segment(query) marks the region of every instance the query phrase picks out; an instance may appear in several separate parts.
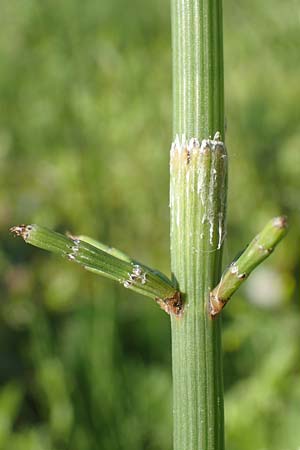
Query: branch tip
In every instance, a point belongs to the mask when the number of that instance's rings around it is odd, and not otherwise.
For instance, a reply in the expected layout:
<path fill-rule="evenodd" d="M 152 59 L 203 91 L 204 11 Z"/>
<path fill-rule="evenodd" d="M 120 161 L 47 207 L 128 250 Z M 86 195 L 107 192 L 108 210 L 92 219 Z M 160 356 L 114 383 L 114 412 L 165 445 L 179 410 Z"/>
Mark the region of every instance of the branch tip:
<path fill-rule="evenodd" d="M 29 234 L 32 230 L 32 225 L 27 225 L 21 224 L 23 225 L 14 226 L 9 229 L 9 230 L 13 235 L 17 236 L 21 236 L 26 242 L 27 238 L 28 240 Z"/>
<path fill-rule="evenodd" d="M 276 217 L 273 219 L 273 223 L 274 227 L 281 229 L 287 229 L 288 227 L 288 225 L 287 216 L 283 216 L 285 215 Z"/>

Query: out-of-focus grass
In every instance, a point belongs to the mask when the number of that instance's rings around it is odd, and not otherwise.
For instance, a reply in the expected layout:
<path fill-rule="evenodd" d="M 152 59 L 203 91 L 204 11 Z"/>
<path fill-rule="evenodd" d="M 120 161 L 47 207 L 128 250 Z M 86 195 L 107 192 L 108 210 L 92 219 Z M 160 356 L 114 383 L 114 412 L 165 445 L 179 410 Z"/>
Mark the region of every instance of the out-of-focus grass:
<path fill-rule="evenodd" d="M 151 302 L 65 262 L 23 244 L 8 235 L 8 228 L 16 223 L 36 222 L 55 229 L 87 234 L 120 248 L 148 264 L 169 273 L 168 200 L 168 154 L 171 132 L 171 68 L 169 4 L 156 0 L 142 5 L 136 1 L 29 1 L 2 0 L 0 19 L 0 230 L 1 234 L 0 257 L 1 278 L 0 329 L 0 450 L 87 450 L 136 449 L 159 450 L 171 448 L 171 384 L 168 318 Z M 231 0 L 224 3 L 227 139 L 230 156 L 230 178 L 228 243 L 224 263 L 229 262 L 270 217 L 287 212 L 291 226 L 289 235 L 270 259 L 248 282 L 248 288 L 234 298 L 224 312 L 224 332 L 227 440 L 230 450 L 295 450 L 300 446 L 299 413 L 300 392 L 299 301 L 295 294 L 299 285 L 299 245 L 300 131 L 297 113 L 300 95 L 298 46 L 299 28 L 299 8 L 294 1 L 248 1 L 238 4 Z"/>

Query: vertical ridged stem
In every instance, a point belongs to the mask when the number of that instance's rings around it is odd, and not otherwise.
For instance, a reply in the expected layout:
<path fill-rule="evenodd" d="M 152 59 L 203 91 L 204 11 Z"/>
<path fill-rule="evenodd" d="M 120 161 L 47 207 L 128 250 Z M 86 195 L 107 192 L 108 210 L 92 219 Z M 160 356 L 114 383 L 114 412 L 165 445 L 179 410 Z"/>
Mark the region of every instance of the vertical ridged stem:
<path fill-rule="evenodd" d="M 224 450 L 223 390 L 220 318 L 212 320 L 209 313 L 209 292 L 220 280 L 222 242 L 225 234 L 226 190 L 226 170 L 227 166 L 225 146 L 217 132 L 224 136 L 223 54 L 222 43 L 222 9 L 220 0 L 172 0 L 173 83 L 174 117 L 174 139 L 177 135 L 171 150 L 171 182 L 170 187 L 172 272 L 184 297 L 185 309 L 182 317 L 172 317 L 173 400 L 174 420 L 174 450 Z"/>
<path fill-rule="evenodd" d="M 174 136 L 184 134 L 188 137 L 208 138 L 218 131 L 224 136 L 224 104 L 223 81 L 223 50 L 222 27 L 222 0 L 171 0 L 172 16 L 172 40 L 173 62 L 173 126 Z"/>

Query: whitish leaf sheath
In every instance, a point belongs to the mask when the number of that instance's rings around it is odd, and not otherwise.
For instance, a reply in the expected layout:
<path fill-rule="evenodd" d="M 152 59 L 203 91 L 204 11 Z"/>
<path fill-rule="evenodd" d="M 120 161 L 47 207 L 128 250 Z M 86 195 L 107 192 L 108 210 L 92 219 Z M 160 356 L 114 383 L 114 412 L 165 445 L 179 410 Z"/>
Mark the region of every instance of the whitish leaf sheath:
<path fill-rule="evenodd" d="M 271 254 L 275 247 L 281 240 L 287 232 L 287 221 L 285 216 L 280 216 L 272 219 L 256 237 L 252 241 L 247 247 L 240 257 L 230 265 L 223 275 L 220 282 L 210 293 L 210 312 L 213 317 L 217 315 L 223 308 L 237 289 L 257 266 Z"/>
<path fill-rule="evenodd" d="M 183 242 L 188 242 L 187 251 L 187 261 L 181 258 L 182 268 L 181 273 L 185 273 L 193 254 L 198 254 L 200 260 L 201 253 L 209 253 L 220 250 L 225 236 L 225 209 L 227 174 L 227 153 L 218 131 L 212 139 L 203 139 L 200 143 L 195 137 L 186 142 L 184 135 L 181 140 L 177 137 L 171 148 L 170 163 L 171 178 L 170 191 L 171 224 L 172 246 L 182 247 Z M 172 263 L 176 265 L 177 251 L 173 255 Z"/>
<path fill-rule="evenodd" d="M 125 287 L 149 297 L 155 299 L 158 303 L 167 313 L 179 316 L 182 312 L 182 305 L 180 295 L 170 280 L 164 275 L 131 259 L 121 252 L 110 248 L 85 236 L 83 240 L 73 236 L 65 236 L 38 225 L 22 225 L 13 227 L 9 230 L 16 235 L 21 236 L 27 243 L 60 255 L 71 261 L 78 263 L 85 269 L 112 279 L 117 281 Z"/>

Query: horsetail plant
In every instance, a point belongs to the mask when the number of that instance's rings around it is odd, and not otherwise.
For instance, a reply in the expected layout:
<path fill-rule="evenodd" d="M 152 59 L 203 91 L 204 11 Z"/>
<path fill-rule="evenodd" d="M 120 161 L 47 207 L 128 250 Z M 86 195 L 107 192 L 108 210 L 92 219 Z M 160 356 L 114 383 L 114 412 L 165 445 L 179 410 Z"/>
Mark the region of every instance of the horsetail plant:
<path fill-rule="evenodd" d="M 10 228 L 13 233 L 22 237 L 27 243 L 58 254 L 90 271 L 117 281 L 127 288 L 154 299 L 171 317 L 172 342 L 174 439 L 174 450 L 224 450 L 224 424 L 221 335 L 221 311 L 234 293 L 257 265 L 266 259 L 287 231 L 286 217 L 277 217 L 271 220 L 249 245 L 239 258 L 233 262 L 221 277 L 222 249 L 226 233 L 227 153 L 224 134 L 223 40 L 222 25 L 222 0 L 171 0 L 172 19 L 173 75 L 173 141 L 170 154 L 171 269 L 172 279 L 116 250 L 85 236 L 65 236 L 37 225 L 21 225 Z"/>

